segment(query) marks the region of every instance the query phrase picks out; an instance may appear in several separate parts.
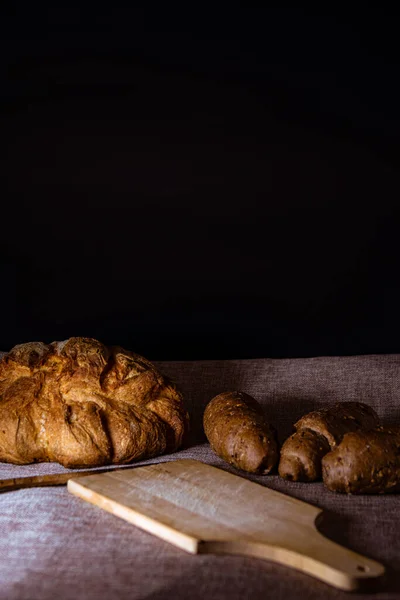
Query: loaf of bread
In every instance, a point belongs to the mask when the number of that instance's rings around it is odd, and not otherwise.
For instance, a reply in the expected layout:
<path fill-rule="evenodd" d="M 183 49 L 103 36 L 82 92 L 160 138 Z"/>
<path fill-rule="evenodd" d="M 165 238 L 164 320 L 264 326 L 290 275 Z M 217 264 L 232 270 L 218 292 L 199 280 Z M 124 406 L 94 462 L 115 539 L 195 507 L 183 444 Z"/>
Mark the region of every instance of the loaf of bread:
<path fill-rule="evenodd" d="M 339 444 L 346 433 L 361 430 L 367 431 L 376 427 L 379 423 L 378 416 L 370 406 L 357 402 L 345 402 L 336 404 L 325 409 L 312 412 L 304 416 L 294 425 L 296 432 L 287 439 L 282 446 L 279 467 L 279 475 L 287 480 L 309 482 L 321 479 L 322 473 L 322 458 Z"/>
<path fill-rule="evenodd" d="M 205 434 L 214 452 L 224 460 L 237 468 L 251 473 L 266 474 L 272 470 L 278 461 L 278 449 L 275 430 L 266 420 L 262 407 L 254 398 L 243 392 L 236 391 L 221 393 L 210 401 L 205 409 L 203 422 Z"/>
<path fill-rule="evenodd" d="M 119 347 L 107 347 L 93 338 L 72 338 L 62 342 L 46 343 L 34 342 L 16 346 L 0 360 L 0 461 L 24 464 L 35 462 L 56 461 L 67 467 L 88 467 L 109 464 L 122 464 L 176 450 L 181 444 L 188 427 L 188 417 L 181 395 L 173 383 L 159 373 L 152 363 L 136 354 Z"/>
<path fill-rule="evenodd" d="M 339 445 L 322 459 L 323 483 L 332 491 L 353 494 L 380 494 L 400 491 L 400 428 L 392 428 L 378 427 L 370 431 L 361 430 L 345 434 Z"/>

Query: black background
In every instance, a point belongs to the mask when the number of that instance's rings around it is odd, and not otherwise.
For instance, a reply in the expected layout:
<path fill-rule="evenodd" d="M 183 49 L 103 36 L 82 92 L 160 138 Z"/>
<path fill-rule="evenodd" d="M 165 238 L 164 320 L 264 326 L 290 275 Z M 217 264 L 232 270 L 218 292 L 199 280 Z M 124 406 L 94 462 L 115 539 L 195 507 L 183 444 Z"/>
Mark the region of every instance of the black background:
<path fill-rule="evenodd" d="M 362 14 L 330 10 L 314 12 L 299 8 L 263 9 L 233 3 L 225 12 L 193 5 L 185 11 L 148 4 L 146 8 L 86 8 L 60 5 L 38 8 L 32 3 L 1 8 L 1 63 L 2 201 L 0 282 L 1 349 L 32 339 L 49 341 L 82 334 L 125 346 L 154 359 L 275 357 L 400 352 L 398 225 L 399 70 L 397 19 L 392 14 L 363 7 Z"/>

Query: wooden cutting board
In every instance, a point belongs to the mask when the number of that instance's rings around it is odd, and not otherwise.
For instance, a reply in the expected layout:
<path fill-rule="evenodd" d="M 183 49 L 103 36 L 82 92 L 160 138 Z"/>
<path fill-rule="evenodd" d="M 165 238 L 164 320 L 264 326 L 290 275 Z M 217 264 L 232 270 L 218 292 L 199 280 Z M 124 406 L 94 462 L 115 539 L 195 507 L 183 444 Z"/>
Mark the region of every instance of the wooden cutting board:
<path fill-rule="evenodd" d="M 112 471 L 69 480 L 67 488 L 70 492 L 155 535 L 191 553 L 218 553 L 241 554 L 275 561 L 300 570 L 344 590 L 355 590 L 360 584 L 384 575 L 384 567 L 380 564 L 345 548 L 325 538 L 317 531 L 315 523 L 322 511 L 313 506 L 240 477 L 195 460 L 183 459 L 149 466 Z"/>

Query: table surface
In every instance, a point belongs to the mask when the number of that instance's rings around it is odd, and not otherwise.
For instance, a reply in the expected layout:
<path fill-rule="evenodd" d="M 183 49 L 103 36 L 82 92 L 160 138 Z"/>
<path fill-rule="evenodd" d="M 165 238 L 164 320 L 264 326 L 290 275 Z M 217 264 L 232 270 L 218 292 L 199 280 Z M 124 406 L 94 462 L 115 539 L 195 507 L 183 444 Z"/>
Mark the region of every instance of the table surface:
<path fill-rule="evenodd" d="M 347 598 L 347 594 L 299 572 L 268 561 L 238 556 L 191 555 L 69 494 L 65 486 L 20 490 L 0 494 L 0 597 L 9 600 L 68 598 L 91 600 L 100 598 L 115 599 L 207 598 L 220 599 L 267 598 Z M 400 413 L 400 355 L 282 360 L 210 361 L 159 363 L 159 367 L 178 382 L 184 393 L 191 414 L 192 436 L 188 447 L 176 453 L 135 464 L 141 465 L 184 458 L 193 458 L 238 473 L 217 457 L 206 442 L 201 425 L 201 415 L 207 402 L 218 392 L 230 389 L 240 389 L 251 394 L 261 402 L 283 440 L 290 431 L 293 423 L 301 414 L 335 400 L 362 400 L 374 406 L 384 421 L 398 422 Z M 400 599 L 400 495 L 348 497 L 330 492 L 320 483 L 304 484 L 284 481 L 275 475 L 264 476 L 247 476 L 253 481 L 311 503 L 325 510 L 319 530 L 335 541 L 385 564 L 388 576 L 371 595 L 356 592 L 352 598 Z M 2 463 L 0 467 L 0 478 L 68 471 L 57 464 L 16 466 Z"/>

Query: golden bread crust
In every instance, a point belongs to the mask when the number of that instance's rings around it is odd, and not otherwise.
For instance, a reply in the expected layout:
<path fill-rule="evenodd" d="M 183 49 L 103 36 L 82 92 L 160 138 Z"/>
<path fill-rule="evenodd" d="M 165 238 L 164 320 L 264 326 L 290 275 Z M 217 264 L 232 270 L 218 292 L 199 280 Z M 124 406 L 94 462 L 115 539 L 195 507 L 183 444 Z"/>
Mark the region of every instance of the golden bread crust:
<path fill-rule="evenodd" d="M 0 360 L 0 461 L 24 464 L 35 462 L 56 461 L 67 467 L 96 466 L 108 464 L 121 464 L 158 455 L 166 451 L 171 452 L 179 447 L 188 428 L 188 416 L 180 393 L 170 381 L 161 375 L 150 361 L 121 347 L 107 347 L 95 339 L 74 337 L 62 342 L 44 343 L 32 342 L 16 346 Z"/>

